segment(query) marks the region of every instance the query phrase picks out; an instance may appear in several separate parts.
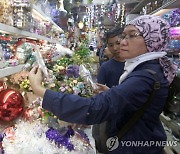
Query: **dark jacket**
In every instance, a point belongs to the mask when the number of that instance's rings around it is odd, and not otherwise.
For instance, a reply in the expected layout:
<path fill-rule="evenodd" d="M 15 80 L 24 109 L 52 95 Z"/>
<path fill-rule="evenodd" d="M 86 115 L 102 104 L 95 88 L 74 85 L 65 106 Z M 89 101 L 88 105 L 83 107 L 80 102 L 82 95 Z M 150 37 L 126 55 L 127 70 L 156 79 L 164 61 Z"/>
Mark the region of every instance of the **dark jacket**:
<path fill-rule="evenodd" d="M 135 112 L 146 102 L 148 97 L 152 93 L 153 86 L 155 79 L 146 69 L 151 69 L 157 72 L 160 80 L 161 86 L 156 95 L 149 108 L 145 112 L 143 116 L 127 134 L 126 133 L 120 142 L 119 148 L 109 153 L 118 154 L 142 154 L 158 154 L 162 153 L 163 146 L 140 146 L 136 147 L 130 146 L 122 146 L 121 141 L 162 141 L 166 140 L 166 136 L 164 130 L 160 121 L 159 116 L 163 109 L 168 93 L 168 82 L 163 73 L 161 65 L 155 60 L 147 62 L 143 63 L 136 67 L 133 72 L 129 74 L 125 81 L 119 85 L 105 92 L 95 96 L 91 98 L 85 98 L 69 94 L 65 94 L 60 92 L 54 92 L 48 89 L 45 93 L 43 103 L 43 108 L 47 109 L 56 115 L 60 119 L 68 122 L 84 124 L 92 125 L 93 124 L 97 124 L 106 121 L 110 122 L 109 132 L 109 137 L 116 135 L 118 131 Z"/>
<path fill-rule="evenodd" d="M 120 76 L 123 74 L 124 70 L 124 62 L 120 62 L 113 59 L 111 59 L 106 62 L 105 62 L 100 66 L 97 77 L 97 82 L 105 85 L 109 87 L 110 88 L 114 86 L 117 86 L 118 85 Z"/>

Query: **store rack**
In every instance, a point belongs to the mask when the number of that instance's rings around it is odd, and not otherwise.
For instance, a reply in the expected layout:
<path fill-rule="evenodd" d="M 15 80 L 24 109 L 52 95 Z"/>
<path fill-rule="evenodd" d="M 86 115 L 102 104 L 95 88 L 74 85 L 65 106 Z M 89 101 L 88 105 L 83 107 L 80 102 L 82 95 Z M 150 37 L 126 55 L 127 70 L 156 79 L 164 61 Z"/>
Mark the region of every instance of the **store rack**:
<path fill-rule="evenodd" d="M 169 128 L 175 133 L 180 136 L 180 123 L 179 123 L 176 121 L 172 119 L 167 116 L 166 116 L 162 113 L 160 116 L 161 121 Z"/>
<path fill-rule="evenodd" d="M 130 14 L 139 14 L 141 10 L 147 3 L 155 1 L 156 0 L 142 0 L 142 1 L 138 3 L 135 7 L 135 8 L 130 11 Z"/>
<path fill-rule="evenodd" d="M 51 43 L 59 43 L 58 41 L 50 38 L 48 38 L 44 36 L 43 36 L 33 33 L 26 31 L 16 28 L 15 27 L 0 23 L 0 32 L 8 34 L 11 34 L 17 37 L 24 37 L 37 40 L 44 40 Z"/>
<path fill-rule="evenodd" d="M 50 38 L 33 33 L 11 26 L 1 23 L 0 24 L 0 33 L 5 34 L 9 34 L 14 37 L 19 38 L 23 37 L 24 38 L 28 38 L 34 40 L 42 40 L 46 42 L 46 41 L 50 43 L 56 43 L 57 46 L 57 44 L 61 47 L 60 42 L 52 38 Z M 53 28 L 57 30 L 58 32 L 63 33 L 63 31 L 50 17 L 46 16 L 40 8 L 41 7 L 39 7 L 35 5 L 31 5 L 32 13 L 34 13 L 44 21 L 50 22 L 53 26 Z M 16 73 L 18 73 L 24 70 L 25 66 L 25 64 L 20 65 L 11 67 L 7 67 L 0 69 L 0 78 L 1 78 L 12 75 Z M 96 149 L 95 148 L 95 143 L 93 137 L 90 135 L 89 134 L 92 134 L 92 130 L 91 128 L 87 128 L 86 130 L 85 128 L 85 133 L 87 133 L 88 137 L 93 148 L 92 149 L 90 153 L 95 153 Z M 54 56 L 52 60 L 55 61 L 61 58 L 62 55 L 59 55 L 55 57 Z M 4 127 L 0 127 L 1 131 L 3 129 L 4 131 Z M 66 52 L 70 52 L 69 50 Z M 1 149 L 0 147 L 0 151 L 1 153 Z"/>
<path fill-rule="evenodd" d="M 180 6 L 180 1 L 178 0 L 172 0 L 164 4 L 159 8 L 150 13 L 150 14 L 157 15 L 161 15 L 161 14 L 166 12 L 162 11 L 162 9 L 167 9 L 166 11 L 170 11 L 168 9 L 172 9 L 178 7 L 176 6 Z M 143 7 L 149 3 L 152 2 L 156 1 L 154 0 L 142 0 L 142 1 L 138 3 L 132 11 L 130 11 L 130 14 L 139 14 Z"/>
<path fill-rule="evenodd" d="M 62 34 L 64 32 L 54 21 L 41 10 L 41 8 L 33 4 L 32 3 L 31 9 L 32 7 L 32 12 L 38 15 L 42 20 L 47 21 L 53 24 L 54 28 L 61 32 Z"/>
<path fill-rule="evenodd" d="M 174 152 L 167 153 L 170 154 L 179 154 L 180 148 L 179 150 L 180 146 L 180 143 L 176 140 L 175 139 L 175 137 L 173 137 L 171 131 L 172 133 L 171 128 L 170 130 L 168 126 L 166 126 L 166 125 L 165 123 L 164 128 L 167 136 L 167 140 L 169 141 L 176 141 L 176 143 L 178 145 L 174 146 L 169 146 L 168 148 L 172 149 L 170 150 Z M 164 119 L 162 118 L 161 118 L 162 120 Z"/>
<path fill-rule="evenodd" d="M 8 67 L 1 69 L 0 70 L 0 78 L 8 76 L 22 71 L 24 66 L 26 65 L 19 65 L 17 66 L 12 67 Z"/>
<path fill-rule="evenodd" d="M 13 36 L 18 38 L 22 37 L 31 39 L 36 40 L 41 40 L 46 41 L 50 43 L 59 43 L 57 44 L 61 43 L 57 40 L 43 36 L 33 33 L 11 26 L 1 23 L 0 24 L 0 33 L 13 35 Z M 39 16 L 42 20 L 47 21 L 53 24 L 53 28 L 58 29 L 56 30 L 62 33 L 64 32 L 56 23 L 41 10 L 40 7 L 37 6 L 33 4 L 31 6 L 32 13 L 34 13 Z M 0 69 L 0 78 L 14 74 L 22 71 L 25 64 L 24 65 L 20 65 L 11 67 L 7 67 L 2 69 Z M 56 56 L 58 57 L 54 57 L 54 61 L 60 58 L 60 56 Z"/>
<path fill-rule="evenodd" d="M 58 56 L 52 58 L 52 61 L 56 61 L 62 57 L 62 55 L 58 55 Z"/>
<path fill-rule="evenodd" d="M 180 1 L 176 0 L 171 0 L 173 1 L 170 1 L 163 5 L 159 8 L 150 13 L 150 14 L 159 16 L 163 14 L 172 10 L 172 9 L 178 7 L 176 6 L 180 6 Z"/>

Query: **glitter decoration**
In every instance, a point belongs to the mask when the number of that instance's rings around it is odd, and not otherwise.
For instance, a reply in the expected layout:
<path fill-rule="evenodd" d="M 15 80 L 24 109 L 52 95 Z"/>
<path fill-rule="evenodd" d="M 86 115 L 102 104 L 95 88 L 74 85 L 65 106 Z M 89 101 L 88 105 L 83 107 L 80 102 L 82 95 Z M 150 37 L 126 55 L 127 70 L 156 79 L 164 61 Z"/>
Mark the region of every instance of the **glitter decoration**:
<path fill-rule="evenodd" d="M 173 27 L 178 27 L 180 24 L 180 9 L 175 9 L 170 16 L 169 21 L 169 22 L 172 28 Z"/>
<path fill-rule="evenodd" d="M 46 133 L 46 137 L 52 142 L 54 141 L 56 145 L 57 143 L 58 147 L 63 146 L 64 146 L 70 151 L 74 150 L 74 147 L 72 143 L 70 143 L 69 138 L 74 135 L 74 131 L 72 129 L 68 129 L 68 130 L 65 135 L 61 135 L 59 131 L 51 127 Z"/>
<path fill-rule="evenodd" d="M 85 144 L 82 139 L 79 138 L 73 130 L 69 127 L 64 130 L 66 130 L 64 135 L 60 129 L 48 128 L 48 126 L 44 124 L 39 121 L 38 120 L 31 123 L 27 121 L 18 120 L 13 129 L 13 140 L 9 137 L 11 136 L 12 138 L 12 126 L 11 128 L 7 130 L 11 130 L 11 131 L 6 131 L 2 144 L 5 154 L 10 154 L 14 153 L 15 150 L 17 154 L 28 154 L 32 153 L 37 154 L 55 154 L 53 153 L 60 154 L 77 154 L 94 153 L 91 151 L 92 149 L 90 146 Z"/>

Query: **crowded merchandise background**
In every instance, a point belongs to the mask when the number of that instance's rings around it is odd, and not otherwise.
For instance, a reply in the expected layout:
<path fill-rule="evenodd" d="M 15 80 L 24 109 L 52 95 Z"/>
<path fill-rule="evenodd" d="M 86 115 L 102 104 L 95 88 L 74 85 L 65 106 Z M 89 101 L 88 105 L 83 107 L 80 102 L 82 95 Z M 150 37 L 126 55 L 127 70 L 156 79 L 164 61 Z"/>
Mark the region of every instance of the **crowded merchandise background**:
<path fill-rule="evenodd" d="M 84 97 L 90 97 L 94 95 L 94 89 L 96 88 L 97 76 L 100 67 L 103 63 L 112 58 L 108 52 L 105 38 L 110 31 L 115 27 L 123 29 L 125 25 L 136 17 L 143 15 L 148 15 L 159 16 L 165 19 L 170 25 L 170 38 L 168 46 L 166 49 L 168 58 L 178 66 L 176 73 L 178 79 L 176 84 L 180 85 L 180 0 L 104 0 L 102 1 L 88 0 L 0 0 L 0 152 L 4 154 L 10 154 L 14 153 L 21 154 L 28 154 L 32 153 L 37 154 L 70 153 L 97 153 L 94 139 L 92 136 L 92 126 L 69 123 L 59 120 L 56 116 L 42 108 L 42 98 L 35 95 L 32 90 L 28 76 L 29 72 L 35 65 L 39 65 L 47 79 L 41 84 L 52 90 Z M 175 141 L 176 144 L 165 147 L 168 152 L 178 154 L 180 153 L 180 89 L 174 95 L 167 110 L 161 113 L 160 118 L 166 133 L 168 141 Z"/>

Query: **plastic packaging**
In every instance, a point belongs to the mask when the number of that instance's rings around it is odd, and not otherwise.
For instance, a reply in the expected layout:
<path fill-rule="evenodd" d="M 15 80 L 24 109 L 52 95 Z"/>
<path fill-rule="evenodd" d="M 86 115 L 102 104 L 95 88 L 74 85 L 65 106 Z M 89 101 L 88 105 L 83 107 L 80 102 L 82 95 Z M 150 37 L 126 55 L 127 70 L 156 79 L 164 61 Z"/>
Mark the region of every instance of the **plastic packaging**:
<path fill-rule="evenodd" d="M 93 89 L 97 89 L 98 87 L 97 86 L 95 82 L 94 84 L 94 82 L 91 75 L 90 71 L 87 69 L 86 68 L 82 63 L 79 68 L 79 73 L 82 78 L 83 78 L 92 85 Z"/>

